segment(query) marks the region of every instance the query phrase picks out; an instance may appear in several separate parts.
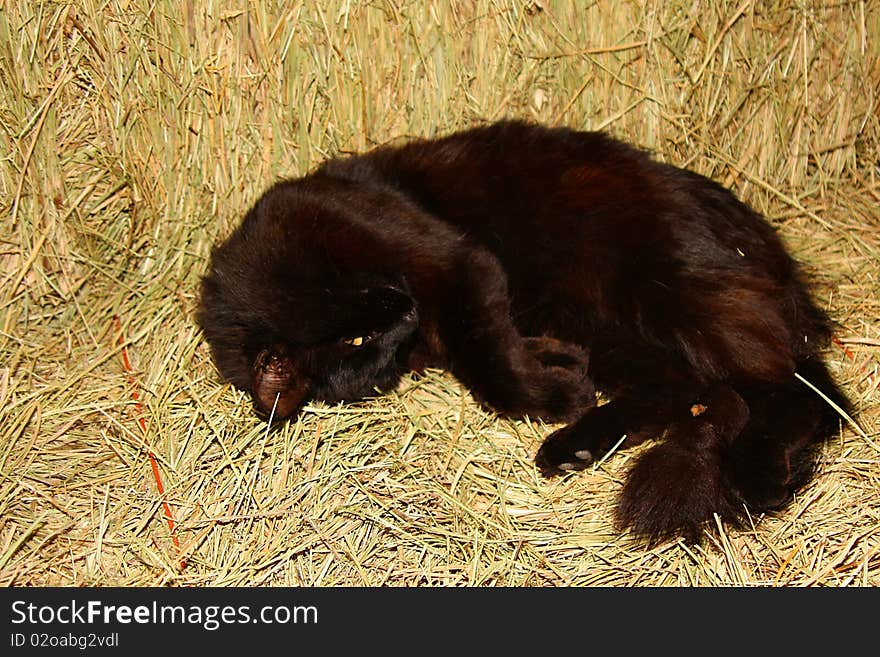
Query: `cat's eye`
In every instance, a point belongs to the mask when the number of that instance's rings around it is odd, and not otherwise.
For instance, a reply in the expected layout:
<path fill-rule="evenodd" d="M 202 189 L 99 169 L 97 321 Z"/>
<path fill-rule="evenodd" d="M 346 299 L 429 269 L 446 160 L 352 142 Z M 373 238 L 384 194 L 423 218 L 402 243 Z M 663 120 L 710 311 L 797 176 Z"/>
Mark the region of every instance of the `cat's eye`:
<path fill-rule="evenodd" d="M 359 336 L 342 340 L 342 342 L 348 345 L 355 347 L 360 347 L 369 342 L 372 336 L 368 335 Z"/>

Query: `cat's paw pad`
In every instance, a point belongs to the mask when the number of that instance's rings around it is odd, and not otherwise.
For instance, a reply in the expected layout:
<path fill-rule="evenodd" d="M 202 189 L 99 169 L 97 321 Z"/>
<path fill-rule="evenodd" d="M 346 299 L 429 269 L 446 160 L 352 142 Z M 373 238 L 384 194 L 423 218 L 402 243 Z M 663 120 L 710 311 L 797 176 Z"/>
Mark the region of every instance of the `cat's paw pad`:
<path fill-rule="evenodd" d="M 565 474 L 571 472 L 583 470 L 593 463 L 594 459 L 593 453 L 588 449 L 575 447 L 571 443 L 571 429 L 567 427 L 556 431 L 548 437 L 539 450 L 535 458 L 536 465 L 544 477 L 551 477 Z"/>

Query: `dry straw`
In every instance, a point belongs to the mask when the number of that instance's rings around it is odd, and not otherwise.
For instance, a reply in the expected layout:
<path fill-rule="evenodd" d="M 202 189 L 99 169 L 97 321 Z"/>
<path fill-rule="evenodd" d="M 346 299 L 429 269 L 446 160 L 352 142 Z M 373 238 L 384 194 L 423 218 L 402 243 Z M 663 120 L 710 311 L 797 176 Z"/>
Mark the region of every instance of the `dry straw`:
<path fill-rule="evenodd" d="M 880 211 L 880 8 L 877 1 L 616 2 L 422 1 L 248 3 L 82 0 L 72 2 L 6 2 L 0 14 L 0 582 L 7 585 L 875 585 L 880 583 L 880 479 L 878 475 Z M 840 323 L 828 359 L 856 406 L 867 439 L 846 426 L 821 455 L 817 477 L 785 512 L 740 531 L 718 526 L 699 547 L 670 542 L 652 550 L 610 529 L 611 508 L 632 455 L 621 451 L 586 473 L 551 482 L 540 479 L 531 460 L 549 426 L 499 418 L 477 406 L 452 377 L 439 371 L 406 380 L 394 394 L 350 406 L 310 406 L 301 418 L 268 432 L 241 394 L 220 383 L 191 316 L 210 244 L 227 233 L 265 186 L 279 177 L 305 172 L 327 156 L 513 116 L 612 132 L 729 185 L 768 216 L 815 277 L 820 301 Z M 113 317 L 119 316 L 146 431 L 142 431 Z M 152 449 L 165 489 L 161 496 L 149 462 Z M 167 501 L 177 523 L 169 526 L 163 508 Z"/>

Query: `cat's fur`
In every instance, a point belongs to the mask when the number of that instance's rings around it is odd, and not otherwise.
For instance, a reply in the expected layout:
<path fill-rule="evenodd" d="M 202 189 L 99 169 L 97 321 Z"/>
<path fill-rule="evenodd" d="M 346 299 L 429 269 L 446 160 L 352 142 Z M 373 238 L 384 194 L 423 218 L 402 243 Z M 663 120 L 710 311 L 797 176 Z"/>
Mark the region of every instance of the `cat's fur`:
<path fill-rule="evenodd" d="M 655 161 L 642 151 L 602 134 L 505 122 L 328 162 L 310 175 L 276 184 L 261 197 L 232 236 L 215 249 L 204 281 L 198 318 L 222 376 L 253 395 L 258 409 L 267 414 L 278 397 L 277 417 L 291 416 L 308 400 L 351 401 L 393 386 L 403 371 L 447 367 L 479 400 L 501 413 L 568 423 L 546 439 L 535 460 L 546 476 L 584 468 L 626 436 L 622 448 L 650 438 L 664 439 L 643 453 L 629 472 L 617 509 L 618 525 L 653 540 L 678 535 L 694 539 L 714 514 L 734 523 L 750 513 L 780 509 L 811 476 L 816 447 L 839 427 L 836 412 L 794 376 L 796 370 L 843 408 L 847 403 L 818 355 L 829 334 L 829 322 L 812 300 L 797 267 L 770 226 L 730 192 L 703 176 Z M 595 387 L 611 399 L 597 407 Z"/>

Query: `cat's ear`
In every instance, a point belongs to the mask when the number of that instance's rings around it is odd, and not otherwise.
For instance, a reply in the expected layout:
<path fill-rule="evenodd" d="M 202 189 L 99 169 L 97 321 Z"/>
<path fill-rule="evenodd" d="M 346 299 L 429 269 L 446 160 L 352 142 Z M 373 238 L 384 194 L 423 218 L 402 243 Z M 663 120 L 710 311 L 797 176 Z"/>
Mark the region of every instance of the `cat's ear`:
<path fill-rule="evenodd" d="M 259 411 L 266 416 L 272 416 L 277 419 L 284 419 L 296 413 L 302 406 L 306 400 L 310 387 L 308 379 L 298 371 L 291 359 L 281 353 L 265 350 L 258 355 L 253 368 L 253 383 L 252 390 L 255 403 Z"/>

